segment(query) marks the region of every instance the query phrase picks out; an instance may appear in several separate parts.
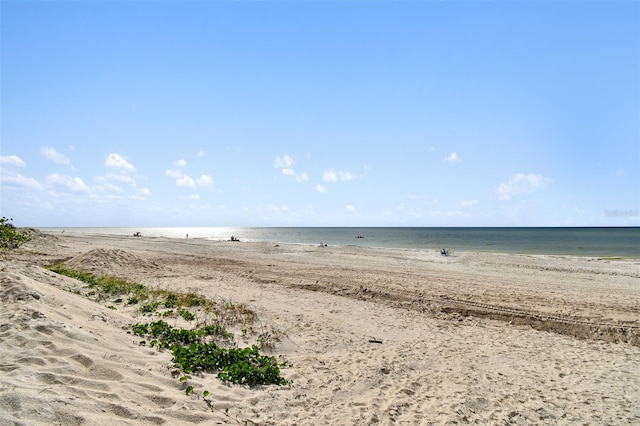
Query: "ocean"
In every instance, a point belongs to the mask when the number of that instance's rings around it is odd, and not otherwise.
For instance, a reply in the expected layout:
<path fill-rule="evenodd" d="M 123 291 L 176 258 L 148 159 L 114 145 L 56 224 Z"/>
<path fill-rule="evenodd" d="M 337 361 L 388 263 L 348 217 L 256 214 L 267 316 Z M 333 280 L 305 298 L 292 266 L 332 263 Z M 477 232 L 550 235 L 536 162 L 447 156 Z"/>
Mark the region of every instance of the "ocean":
<path fill-rule="evenodd" d="M 640 227 L 588 228 L 533 227 L 529 228 L 447 227 L 237 227 L 187 227 L 127 228 L 108 227 L 104 228 L 39 228 L 44 232 L 55 233 L 129 235 L 139 231 L 144 237 L 194 238 L 216 241 L 228 240 L 233 236 L 242 241 L 313 245 L 326 244 L 330 246 L 355 246 L 409 249 L 439 250 L 443 248 L 457 252 L 482 252 L 610 257 L 629 257 L 640 258 Z"/>

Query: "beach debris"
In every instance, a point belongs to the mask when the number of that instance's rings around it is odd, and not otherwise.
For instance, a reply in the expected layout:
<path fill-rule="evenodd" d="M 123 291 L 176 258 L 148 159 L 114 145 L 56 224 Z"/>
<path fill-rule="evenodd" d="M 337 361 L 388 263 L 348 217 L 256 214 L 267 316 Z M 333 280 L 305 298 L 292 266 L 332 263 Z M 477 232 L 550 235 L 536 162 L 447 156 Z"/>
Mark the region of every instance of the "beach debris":
<path fill-rule="evenodd" d="M 383 342 L 380 340 L 374 337 L 370 337 L 368 341 L 370 343 L 382 344 Z"/>

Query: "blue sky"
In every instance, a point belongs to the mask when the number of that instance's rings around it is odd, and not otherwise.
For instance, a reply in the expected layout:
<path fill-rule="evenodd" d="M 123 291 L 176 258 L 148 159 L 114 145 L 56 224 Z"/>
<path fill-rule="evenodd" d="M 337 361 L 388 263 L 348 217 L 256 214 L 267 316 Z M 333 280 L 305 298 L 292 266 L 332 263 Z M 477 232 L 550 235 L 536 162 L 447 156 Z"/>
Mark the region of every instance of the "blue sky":
<path fill-rule="evenodd" d="M 1 24 L 1 213 L 21 226 L 640 226 L 640 2 L 15 2 L 0 2 Z"/>

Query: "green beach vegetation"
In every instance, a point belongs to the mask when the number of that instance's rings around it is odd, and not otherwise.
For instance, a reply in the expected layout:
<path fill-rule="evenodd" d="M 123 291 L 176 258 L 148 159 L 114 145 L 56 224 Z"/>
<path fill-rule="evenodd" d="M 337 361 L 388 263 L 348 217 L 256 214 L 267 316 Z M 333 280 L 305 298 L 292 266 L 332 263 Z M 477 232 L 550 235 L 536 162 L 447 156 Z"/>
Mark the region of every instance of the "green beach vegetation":
<path fill-rule="evenodd" d="M 168 350 L 172 351 L 174 367 L 182 371 L 181 381 L 186 381 L 190 374 L 212 373 L 225 382 L 253 387 L 259 385 L 286 385 L 291 383 L 281 376 L 281 368 L 286 366 L 287 362 L 278 362 L 275 357 L 261 354 L 260 348 L 273 348 L 275 338 L 269 333 L 259 333 L 254 326 L 257 314 L 243 304 L 236 304 L 229 301 L 216 301 L 191 293 L 182 293 L 159 289 L 152 289 L 142 284 L 130 282 L 122 278 L 110 275 L 98 276 L 90 272 L 70 268 L 61 263 L 46 266 L 49 270 L 80 281 L 85 286 L 65 289 L 74 293 L 105 304 L 111 309 L 139 305 L 135 312 L 142 317 L 156 317 L 157 321 L 133 323 L 130 333 L 141 338 L 140 345 L 154 347 L 161 351 Z M 242 326 L 242 335 L 253 334 L 257 336 L 257 343 L 245 348 L 237 348 L 233 334 L 226 328 L 231 326 Z M 163 318 L 174 318 L 176 323 L 181 322 L 187 325 L 183 328 L 171 326 Z M 193 393 L 193 386 L 188 386 L 185 393 Z M 205 399 L 210 392 L 204 390 L 202 395 Z"/>
<path fill-rule="evenodd" d="M 3 216 L 0 220 L 0 250 L 11 250 L 16 248 L 32 239 L 31 232 L 28 230 L 19 230 L 12 224 L 13 218 L 8 218 Z"/>

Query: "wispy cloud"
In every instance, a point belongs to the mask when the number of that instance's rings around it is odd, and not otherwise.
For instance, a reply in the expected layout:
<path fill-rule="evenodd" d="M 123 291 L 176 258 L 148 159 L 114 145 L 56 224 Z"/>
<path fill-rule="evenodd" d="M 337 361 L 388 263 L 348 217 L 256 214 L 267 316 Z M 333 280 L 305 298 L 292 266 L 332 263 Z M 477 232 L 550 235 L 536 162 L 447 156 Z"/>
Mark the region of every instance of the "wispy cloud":
<path fill-rule="evenodd" d="M 461 161 L 461 159 L 456 152 L 452 152 L 448 157 L 445 157 L 443 161 L 451 163 L 457 163 Z"/>
<path fill-rule="evenodd" d="M 293 159 L 288 155 L 286 153 L 281 157 L 277 156 L 275 159 L 274 163 L 274 167 L 279 168 L 291 168 L 291 167 L 294 163 Z"/>
<path fill-rule="evenodd" d="M 202 174 L 197 180 L 197 184 L 201 186 L 214 186 L 214 181 L 212 177 L 212 176 Z"/>
<path fill-rule="evenodd" d="M 82 179 L 78 177 L 73 177 L 56 173 L 46 176 L 46 181 L 49 185 L 62 187 L 67 189 L 73 192 L 79 192 L 90 193 L 91 191 L 90 187 L 84 183 Z"/>
<path fill-rule="evenodd" d="M 137 185 L 136 181 L 133 177 L 126 175 L 110 173 L 107 173 L 105 177 L 108 180 L 114 181 L 132 186 L 132 187 L 136 187 Z"/>
<path fill-rule="evenodd" d="M 104 176 L 99 176 L 94 179 L 99 184 L 93 187 L 94 192 L 110 192 L 123 193 L 125 189 L 111 182 Z"/>
<path fill-rule="evenodd" d="M 320 193 L 327 193 L 328 191 L 327 187 L 319 184 L 317 184 L 316 187 L 316 191 Z"/>
<path fill-rule="evenodd" d="M 45 146 L 40 148 L 40 153 L 46 158 L 58 164 L 65 165 L 70 164 L 70 160 L 63 154 L 57 152 L 54 148 Z"/>
<path fill-rule="evenodd" d="M 196 184 L 195 182 L 190 176 L 186 175 L 182 175 L 181 177 L 176 180 L 176 185 L 180 187 L 186 187 L 194 189 L 196 188 Z"/>
<path fill-rule="evenodd" d="M 184 200 L 196 202 L 200 200 L 201 199 L 200 194 L 196 193 L 190 193 L 190 194 L 178 196 L 180 200 Z M 192 207 L 193 207 L 193 205 L 189 206 Z"/>
<path fill-rule="evenodd" d="M 170 169 L 166 170 L 166 175 L 170 177 L 177 178 L 181 178 L 183 175 L 183 173 L 178 170 L 174 169 Z"/>
<path fill-rule="evenodd" d="M 175 162 L 175 165 L 178 167 L 182 167 L 180 168 L 186 167 L 187 163 L 185 159 L 180 159 Z"/>
<path fill-rule="evenodd" d="M 19 157 L 15 155 L 12 155 L 8 156 L 0 156 L 0 164 L 9 166 L 26 167 L 26 163 Z"/>
<path fill-rule="evenodd" d="M 285 205 L 281 206 L 280 206 L 273 204 L 269 204 L 267 207 L 267 211 L 271 212 L 280 213 L 286 213 L 290 211 L 289 207 Z"/>
<path fill-rule="evenodd" d="M 327 182 L 348 181 L 354 179 L 353 175 L 347 171 L 337 171 L 333 169 L 329 169 L 323 173 L 323 181 Z"/>
<path fill-rule="evenodd" d="M 152 195 L 151 191 L 147 188 L 141 188 L 137 193 L 131 196 L 132 199 L 141 200 L 145 200 Z"/>
<path fill-rule="evenodd" d="M 355 213 L 357 210 L 355 206 L 351 205 L 347 205 L 346 207 L 345 205 L 345 210 L 349 213 Z"/>
<path fill-rule="evenodd" d="M 203 187 L 214 187 L 214 181 L 212 176 L 203 173 L 200 177 L 195 180 L 191 177 L 180 170 L 173 168 L 166 170 L 165 174 L 168 176 L 176 179 L 176 185 L 180 187 L 184 187 L 194 189 L 198 186 Z M 179 160 L 176 164 L 180 163 Z"/>
<path fill-rule="evenodd" d="M 32 178 L 27 177 L 19 173 L 7 173 L 4 169 L 0 175 L 0 181 L 4 184 L 11 184 L 22 187 L 28 187 L 40 190 L 43 188 L 38 181 Z"/>
<path fill-rule="evenodd" d="M 277 156 L 274 161 L 274 168 L 280 168 L 282 174 L 293 177 L 300 183 L 308 181 L 308 176 L 306 172 L 298 173 L 291 167 L 294 163 L 294 160 L 290 156 L 285 153 L 282 157 Z"/>
<path fill-rule="evenodd" d="M 506 182 L 499 185 L 496 192 L 500 200 L 508 200 L 516 196 L 523 194 L 532 193 L 542 189 L 549 185 L 551 183 L 551 179 L 541 175 L 519 173 L 514 175 Z"/>
<path fill-rule="evenodd" d="M 120 170 L 130 172 L 135 172 L 135 167 L 126 160 L 126 158 L 116 153 L 112 153 L 108 155 L 104 165 L 108 168 Z"/>

